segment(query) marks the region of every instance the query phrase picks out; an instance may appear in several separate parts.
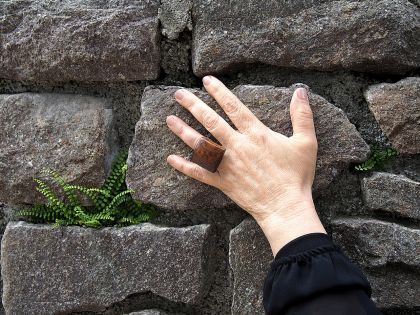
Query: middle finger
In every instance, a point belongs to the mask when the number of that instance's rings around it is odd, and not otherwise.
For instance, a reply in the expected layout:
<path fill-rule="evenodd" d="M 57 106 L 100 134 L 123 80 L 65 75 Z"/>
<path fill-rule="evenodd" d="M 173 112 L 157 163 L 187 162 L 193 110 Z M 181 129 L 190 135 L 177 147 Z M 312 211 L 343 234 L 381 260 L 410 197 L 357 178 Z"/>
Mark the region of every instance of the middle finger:
<path fill-rule="evenodd" d="M 177 102 L 187 109 L 220 143 L 226 147 L 228 144 L 235 131 L 227 122 L 212 109 L 199 98 L 189 91 L 184 89 L 176 90 L 175 97 Z"/>

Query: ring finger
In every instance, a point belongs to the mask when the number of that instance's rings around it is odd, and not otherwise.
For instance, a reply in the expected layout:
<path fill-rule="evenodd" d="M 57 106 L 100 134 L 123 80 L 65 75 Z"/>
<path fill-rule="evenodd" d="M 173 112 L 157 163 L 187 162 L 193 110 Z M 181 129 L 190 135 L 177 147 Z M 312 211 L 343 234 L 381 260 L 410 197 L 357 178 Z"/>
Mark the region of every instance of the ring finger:
<path fill-rule="evenodd" d="M 168 126 L 174 133 L 176 135 L 182 140 L 191 148 L 194 150 L 197 148 L 198 140 L 203 136 L 187 124 L 181 119 L 179 117 L 172 115 L 171 115 L 167 117 L 166 121 Z"/>

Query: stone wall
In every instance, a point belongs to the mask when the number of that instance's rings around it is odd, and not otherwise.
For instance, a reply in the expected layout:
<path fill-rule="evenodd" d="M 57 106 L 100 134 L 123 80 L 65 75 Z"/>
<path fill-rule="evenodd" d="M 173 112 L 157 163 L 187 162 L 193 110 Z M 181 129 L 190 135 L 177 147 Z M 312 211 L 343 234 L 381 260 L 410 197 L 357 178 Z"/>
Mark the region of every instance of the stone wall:
<path fill-rule="evenodd" d="M 335 240 L 365 272 L 372 284 L 374 300 L 385 314 L 419 314 L 420 306 L 420 4 L 417 0 L 341 1 L 323 0 L 271 1 L 177 0 L 92 0 L 38 1 L 9 0 L 0 2 L 0 200 L 2 245 L 3 313 L 12 314 L 263 314 L 261 287 L 272 256 L 268 245 L 256 223 L 220 192 L 180 175 L 166 164 L 166 157 L 170 152 L 190 157 L 191 151 L 166 128 L 165 117 L 176 113 L 204 134 L 204 129 L 174 101 L 173 93 L 180 86 L 189 88 L 225 117 L 220 108 L 202 91 L 201 76 L 215 74 L 240 97 L 262 121 L 275 130 L 290 136 L 288 106 L 292 92 L 300 83 L 308 87 L 315 118 L 319 147 L 314 193 L 316 206 L 323 222 Z M 119 148 L 129 148 L 127 185 L 135 190 L 134 197 L 159 206 L 159 215 L 152 223 L 120 229 L 108 228 L 98 230 L 75 227 L 53 229 L 48 226 L 17 222 L 13 209 L 39 201 L 31 180 L 44 167 L 55 168 L 76 184 L 101 185 L 109 169 L 110 162 Z M 353 164 L 366 160 L 374 144 L 395 147 L 401 154 L 378 172 L 357 173 Z"/>

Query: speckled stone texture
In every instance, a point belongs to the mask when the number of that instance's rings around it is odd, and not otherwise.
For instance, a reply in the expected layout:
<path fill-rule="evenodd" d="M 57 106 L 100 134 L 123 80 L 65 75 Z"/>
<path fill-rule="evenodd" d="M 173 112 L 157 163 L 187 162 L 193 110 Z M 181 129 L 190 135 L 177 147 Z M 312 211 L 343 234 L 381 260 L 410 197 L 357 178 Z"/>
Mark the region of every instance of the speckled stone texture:
<path fill-rule="evenodd" d="M 192 31 L 191 9 L 193 4 L 191 0 L 162 0 L 161 5 L 159 9 L 159 19 L 162 25 L 162 34 L 172 40 L 178 39 L 180 33 L 186 30 Z"/>
<path fill-rule="evenodd" d="M 113 114 L 106 99 L 88 96 L 60 94 L 48 94 L 22 93 L 10 95 L 0 95 L 0 124 L 2 129 L 0 133 L 0 200 L 9 203 L 24 203 L 45 202 L 41 194 L 36 191 L 33 177 L 39 177 L 41 171 L 45 168 L 53 169 L 59 172 L 70 182 L 89 186 L 100 186 L 103 182 L 117 148 L 116 137 L 113 126 Z"/>
<path fill-rule="evenodd" d="M 48 315 L 62 312 L 103 311 L 113 303 L 120 301 L 132 294 L 150 291 L 171 301 L 187 303 L 198 303 L 206 290 L 204 283 L 206 274 L 210 242 L 210 226 L 206 224 L 182 228 L 160 227 L 148 223 L 124 228 L 104 228 L 99 230 L 77 227 L 66 227 L 56 228 L 46 225 L 36 225 L 23 222 L 9 222 L 2 240 L 1 254 L 2 260 L 2 272 L 4 288 L 3 303 L 7 314 Z"/>
<path fill-rule="evenodd" d="M 264 280 L 269 269 L 269 265 L 273 258 L 270 247 L 260 228 L 253 219 L 249 218 L 230 231 L 229 263 L 231 267 L 233 282 L 233 296 L 231 312 L 232 315 L 251 315 L 264 314 L 262 302 L 262 294 Z"/>
<path fill-rule="evenodd" d="M 142 311 L 129 313 L 128 315 L 168 315 L 168 313 L 162 311 L 157 309 L 151 309 L 149 310 L 144 310 Z"/>
<path fill-rule="evenodd" d="M 2 46 L 0 53 L 0 78 L 19 80 L 61 81 L 120 81 L 156 79 L 159 75 L 160 63 L 160 56 L 158 10 L 159 0 L 138 0 L 130 1 L 96 0 L 34 1 L 12 0 L 0 2 L 0 39 Z"/>
<path fill-rule="evenodd" d="M 420 294 L 420 282 L 417 271 L 420 266 L 420 256 L 418 250 L 420 242 L 420 230 L 406 227 L 398 224 L 374 219 L 354 218 L 335 219 L 332 224 L 334 241 L 341 245 L 345 253 L 349 255 L 355 263 L 362 267 L 372 286 L 373 292 L 373 298 L 379 307 L 420 307 L 420 302 L 418 298 Z"/>
<path fill-rule="evenodd" d="M 372 176 L 364 178 L 362 181 L 362 191 L 365 203 L 371 210 L 382 210 L 390 212 L 400 216 L 420 220 L 420 183 L 412 180 L 403 175 L 399 175 L 386 173 L 374 173 Z"/>
<path fill-rule="evenodd" d="M 262 288 L 272 253 L 258 225 L 221 192 L 187 177 L 171 168 L 165 161 L 170 153 L 192 158 L 192 151 L 167 128 L 165 118 L 174 113 L 205 135 L 210 136 L 199 123 L 174 100 L 173 94 L 178 87 L 190 88 L 226 119 L 223 111 L 202 89 L 202 75 L 214 74 L 231 89 L 272 129 L 291 135 L 288 107 L 292 93 L 298 81 L 310 87 L 319 144 L 314 195 L 316 208 L 327 230 L 362 269 L 372 284 L 374 301 L 385 315 L 418 315 L 420 311 L 419 221 L 420 143 L 420 0 L 116 0 L 0 0 L 0 232 L 1 236 L 8 222 L 19 220 L 15 213 L 36 201 L 45 201 L 35 191 L 32 179 L 44 167 L 55 168 L 73 183 L 94 186 L 100 185 L 118 148 L 130 148 L 128 185 L 136 190 L 134 197 L 157 204 L 158 214 L 151 225 L 96 230 L 73 227 L 54 229 L 48 226 L 13 223 L 3 242 L 2 260 L 7 314 L 140 315 L 263 315 Z M 397 148 L 400 154 L 381 168 L 379 174 L 355 172 L 354 164 L 368 159 L 367 143 L 372 146 Z M 0 302 L 0 315 L 6 314 Z"/>
<path fill-rule="evenodd" d="M 414 4 L 404 0 L 390 0 L 370 1 L 330 0 L 264 1 L 244 0 L 236 1 L 214 0 L 196 0 L 193 7 L 193 19 L 195 23 L 193 43 L 193 70 L 196 75 L 201 76 L 210 73 L 227 72 L 244 64 L 261 63 L 284 67 L 304 69 L 331 70 L 347 69 L 365 72 L 405 74 L 408 70 L 420 67 L 420 12 Z"/>
<path fill-rule="evenodd" d="M 400 153 L 409 154 L 415 154 L 420 153 L 420 78 L 416 77 L 410 77 L 393 84 L 384 83 L 370 86 L 365 93 L 365 96 L 370 108 L 379 124 L 381 128 L 389 138 L 392 144 Z"/>
<path fill-rule="evenodd" d="M 205 135 L 209 135 L 190 113 L 176 103 L 173 95 L 178 87 L 156 86 L 146 88 L 142 100 L 141 108 L 142 116 L 136 126 L 135 136 L 130 148 L 128 163 L 127 183 L 130 188 L 135 190 L 134 197 L 172 210 L 182 210 L 220 208 L 233 205 L 232 201 L 217 189 L 198 182 L 179 173 L 170 167 L 166 161 L 166 157 L 171 154 L 177 154 L 183 156 L 191 156 L 191 150 L 177 137 L 167 127 L 165 120 L 168 115 L 174 114 L 180 117 L 193 127 Z M 355 128 L 348 120 L 343 111 L 337 108 L 318 95 L 310 93 L 310 98 L 313 109 L 319 148 L 316 174 L 314 189 L 317 194 L 324 189 L 351 163 L 364 160 L 370 150 Z M 274 130 L 291 137 L 292 131 L 289 113 L 289 104 L 295 87 L 287 88 L 277 88 L 270 86 L 257 86 L 246 85 L 236 87 L 233 91 L 256 115 L 262 122 Z M 218 112 L 222 116 L 227 119 L 221 108 L 207 94 L 200 90 L 194 88 L 192 91 Z"/>
<path fill-rule="evenodd" d="M 399 263 L 415 267 L 420 267 L 420 255 L 418 255 L 418 244 L 420 244 L 420 230 L 408 228 L 397 224 L 373 219 L 350 218 L 346 219 L 338 219 L 333 221 L 333 234 L 334 240 L 338 242 L 355 261 L 364 266 L 376 267 Z"/>

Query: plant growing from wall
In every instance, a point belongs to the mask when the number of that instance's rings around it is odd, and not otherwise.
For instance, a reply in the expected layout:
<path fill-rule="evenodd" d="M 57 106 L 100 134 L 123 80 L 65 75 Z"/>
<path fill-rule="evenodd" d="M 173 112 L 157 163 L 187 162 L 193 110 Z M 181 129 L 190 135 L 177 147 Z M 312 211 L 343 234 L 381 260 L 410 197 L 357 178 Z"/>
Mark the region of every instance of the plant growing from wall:
<path fill-rule="evenodd" d="M 36 189 L 45 197 L 47 202 L 44 204 L 35 204 L 33 207 L 19 211 L 18 215 L 37 222 L 42 222 L 53 223 L 57 226 L 62 225 L 77 225 L 90 227 L 113 226 L 124 226 L 148 221 L 155 215 L 155 208 L 151 205 L 145 204 L 140 201 L 134 200 L 131 196 L 132 190 L 127 189 L 125 182 L 127 167 L 126 161 L 128 152 L 124 150 L 118 154 L 114 161 L 109 175 L 106 179 L 103 185 L 99 188 L 92 188 L 69 184 L 66 179 L 53 170 L 44 170 L 43 172 L 61 192 L 63 196 L 58 196 L 52 186 L 48 185 L 46 181 L 36 178 L 34 180 L 37 184 Z M 91 206 L 82 206 L 82 196 L 86 196 L 91 202 Z"/>
<path fill-rule="evenodd" d="M 397 150 L 393 148 L 389 147 L 385 148 L 381 148 L 378 146 L 374 146 L 371 150 L 370 157 L 366 161 L 359 164 L 355 165 L 354 170 L 361 172 L 365 172 L 382 169 L 384 165 L 394 159 L 398 154 Z"/>

